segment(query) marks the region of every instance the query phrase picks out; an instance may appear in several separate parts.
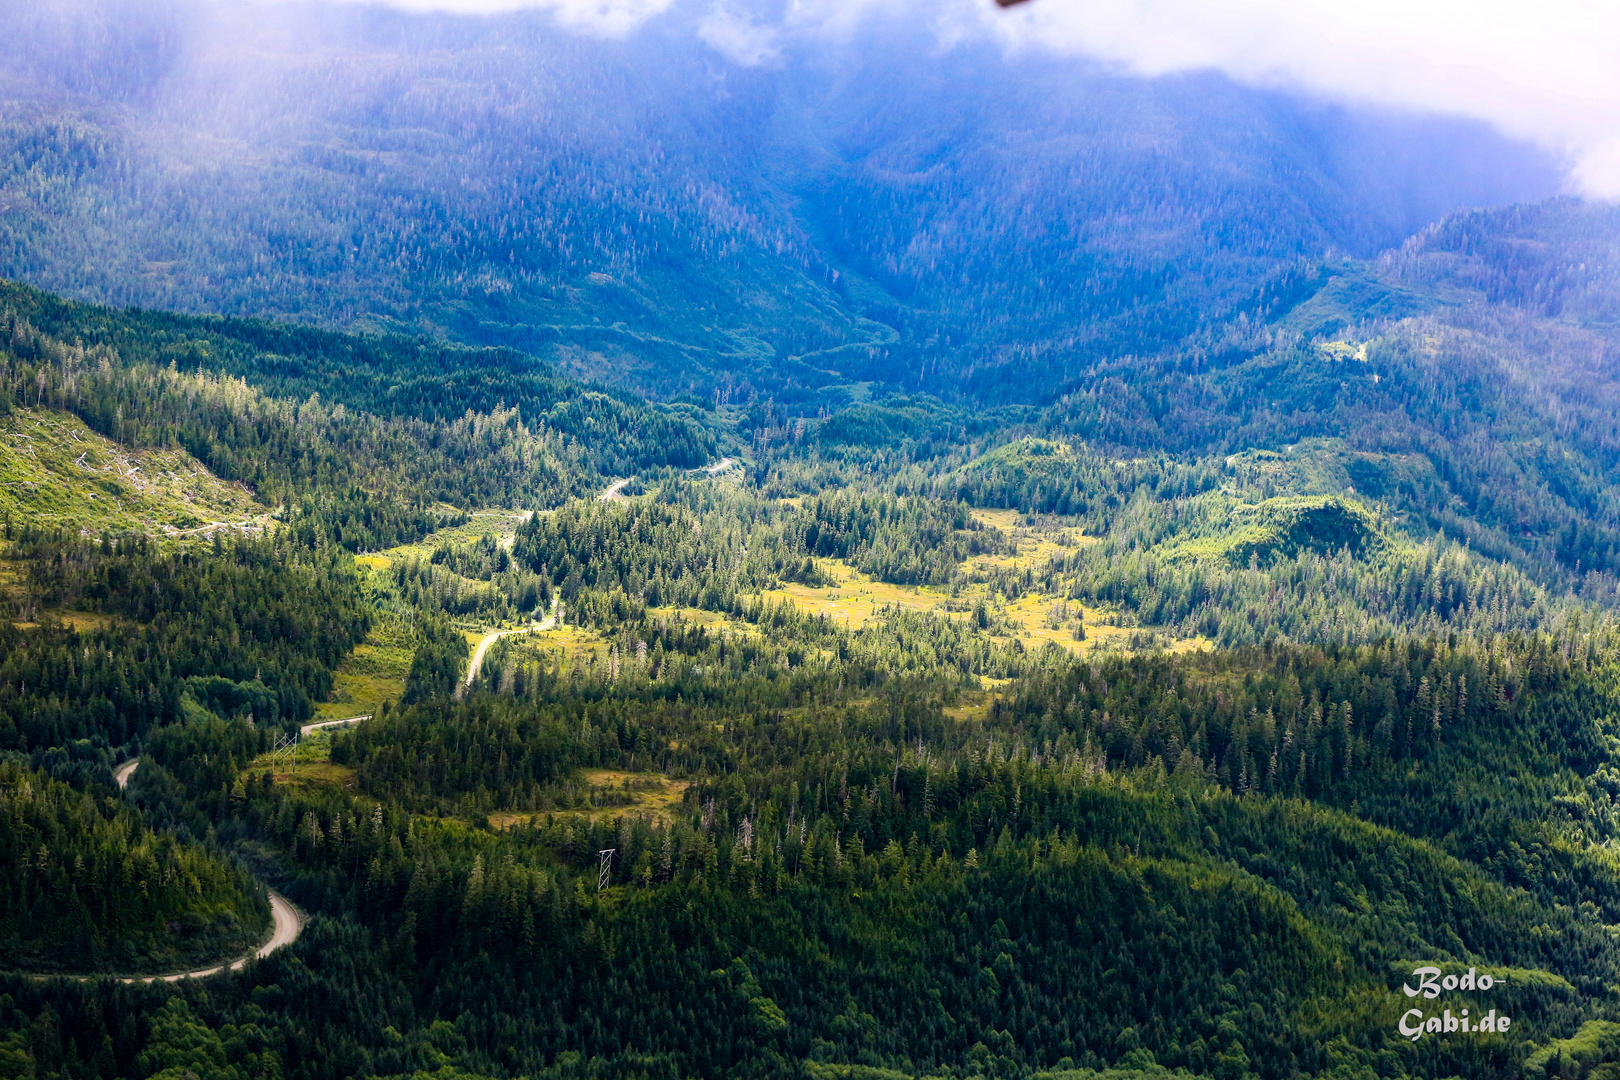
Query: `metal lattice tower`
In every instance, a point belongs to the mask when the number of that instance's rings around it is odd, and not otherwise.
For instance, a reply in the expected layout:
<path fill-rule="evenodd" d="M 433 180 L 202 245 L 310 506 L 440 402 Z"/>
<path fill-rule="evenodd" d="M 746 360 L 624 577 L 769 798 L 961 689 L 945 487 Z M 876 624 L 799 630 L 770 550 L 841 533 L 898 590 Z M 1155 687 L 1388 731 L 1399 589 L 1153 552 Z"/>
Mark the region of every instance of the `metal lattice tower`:
<path fill-rule="evenodd" d="M 599 849 L 599 869 L 598 892 L 603 891 L 608 885 L 611 873 L 613 858 L 617 848 Z"/>
<path fill-rule="evenodd" d="M 272 769 L 273 771 L 284 753 L 288 759 L 288 767 L 289 775 L 296 762 L 296 752 L 301 733 L 296 732 L 290 735 L 284 734 L 276 736 L 272 748 L 271 755 Z"/>

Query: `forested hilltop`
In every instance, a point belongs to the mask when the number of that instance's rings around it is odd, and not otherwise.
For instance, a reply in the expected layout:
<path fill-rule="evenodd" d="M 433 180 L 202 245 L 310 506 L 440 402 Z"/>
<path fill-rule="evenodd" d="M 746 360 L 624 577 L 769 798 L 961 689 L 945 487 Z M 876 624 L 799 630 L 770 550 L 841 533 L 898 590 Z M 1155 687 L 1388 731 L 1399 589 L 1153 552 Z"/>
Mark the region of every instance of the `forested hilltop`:
<path fill-rule="evenodd" d="M 1615 473 L 1605 415 L 1534 361 L 1602 340 L 1598 280 L 1563 288 L 1561 309 L 1530 307 L 1564 263 L 1513 257 L 1514 244 L 1581 211 L 1557 206 L 1511 219 L 1460 218 L 1381 262 L 1313 267 L 1224 364 L 1118 366 L 1048 405 L 975 408 L 912 393 L 803 418 L 776 401 L 663 404 L 572 380 L 529 355 L 246 321 L 82 306 L 20 285 L 0 289 L 0 513 L 5 535 L 0 677 L 4 1067 L 16 1076 L 462 1077 L 1195 1078 L 1600 1076 L 1620 1062 L 1620 860 L 1620 631 L 1615 618 Z M 263 882 L 311 915 L 300 938 L 235 974 L 172 985 L 37 976 L 171 970 L 237 955 L 264 932 Z M 1511 1018 L 1506 1030 L 1402 1033 L 1411 1008 Z M 1435 1001 L 1405 995 L 1424 965 L 1473 980 Z"/>

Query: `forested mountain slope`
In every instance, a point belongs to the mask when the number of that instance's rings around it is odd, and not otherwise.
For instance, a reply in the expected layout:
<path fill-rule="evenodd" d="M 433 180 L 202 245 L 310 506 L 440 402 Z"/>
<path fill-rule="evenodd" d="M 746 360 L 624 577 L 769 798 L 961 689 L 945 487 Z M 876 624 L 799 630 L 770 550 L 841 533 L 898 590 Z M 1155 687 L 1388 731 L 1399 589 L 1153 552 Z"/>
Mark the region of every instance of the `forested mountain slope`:
<path fill-rule="evenodd" d="M 6 291 L 0 393 L 15 418 L 66 417 L 126 452 L 191 454 L 261 508 L 249 527 L 180 535 L 112 515 L 65 530 L 16 500 L 5 542 L 0 722 L 8 964 L 42 967 L 149 965 L 260 925 L 253 872 L 312 913 L 299 941 L 234 974 L 170 987 L 0 975 L 6 1067 L 21 1076 L 458 1077 L 1195 1078 L 1535 1078 L 1607 1065 L 1616 1014 L 1617 637 L 1612 573 L 1594 564 L 1540 572 L 1531 537 L 1503 554 L 1431 524 L 1462 512 L 1415 461 L 1328 439 L 1201 457 L 1254 429 L 1226 422 L 1181 456 L 1023 433 L 1096 411 L 960 410 L 914 395 L 798 426 L 760 409 L 665 407 L 571 383 L 524 357 L 244 322 L 89 308 L 16 286 Z M 1415 318 L 1456 334 L 1456 310 L 1345 324 L 1195 377 L 1293 371 L 1298 423 L 1341 424 L 1347 371 L 1413 410 L 1427 369 Z M 1595 485 L 1612 483 L 1601 439 L 1502 397 L 1469 399 L 1497 462 L 1497 497 L 1542 506 L 1551 439 L 1588 450 Z M 1510 1017 L 1507 1031 L 1403 1033 L 1414 967 L 1476 979 L 1423 1011 Z M 1282 320 L 1336 301 L 1371 270 L 1322 275 Z M 306 737 L 296 759 L 273 745 L 303 723 L 364 713 L 368 720 Z M 143 761 L 119 804 L 108 766 L 133 752 Z M 735 462 L 713 472 L 672 456 L 711 446 Z M 1374 495 L 1369 480 L 1393 461 L 1407 485 Z M 608 500 L 603 469 L 621 461 L 635 475 Z M 471 642 L 504 631 L 469 679 Z M 136 872 L 159 875 L 143 895 L 114 887 Z M 1605 504 L 1597 497 L 1566 505 L 1596 524 Z"/>
<path fill-rule="evenodd" d="M 269 910 L 262 891 L 244 870 L 154 829 L 102 792 L 86 793 L 9 764 L 3 765 L 6 885 L 0 896 L 0 954 L 8 967 L 37 971 L 102 972 L 170 971 L 218 957 L 241 955 L 257 944 L 269 922 Z"/>
<path fill-rule="evenodd" d="M 1016 401 L 1045 397 L 1104 358 L 1160 353 L 1200 330 L 1264 306 L 1295 259 L 1376 255 L 1453 209 L 1547 197 L 1558 184 L 1547 161 L 1478 127 L 1315 104 L 1202 76 L 1133 80 L 1075 60 L 948 40 L 910 12 L 868 13 L 850 33 L 785 41 L 775 61 L 744 67 L 702 43 L 700 5 L 678 4 L 623 37 L 599 38 L 561 28 L 546 12 L 471 19 L 326 5 L 52 3 L 24 0 L 0 14 L 5 123 L 0 128 L 0 275 L 100 302 L 403 330 L 518 349 L 664 396 L 774 397 L 808 416 L 862 396 L 866 384 Z"/>
<path fill-rule="evenodd" d="M 679 3 L 619 33 L 581 33 L 541 10 L 479 20 L 357 6 L 21 2 L 0 9 L 0 275 L 0 418 L 0 1076 L 309 1080 L 745 1080 L 1592 1080 L 1620 1070 L 1620 460 L 1616 456 L 1616 211 L 1560 198 L 1547 162 L 1476 127 L 1326 106 L 1205 76 L 1138 80 L 1082 63 L 966 42 L 893 8 L 744 57 L 712 21 L 782 13 Z M 170 986 L 37 975 L 147 972 L 242 951 L 264 927 L 263 881 L 310 913 L 299 940 L 233 973 Z"/>
<path fill-rule="evenodd" d="M 1067 379 L 1058 398 L 1043 407 L 974 408 L 920 393 L 874 400 L 801 424 L 779 405 L 754 405 L 738 421 L 760 453 L 800 454 L 806 446 L 827 462 L 883 462 L 903 491 L 949 493 L 979 505 L 1082 516 L 1092 534 L 1113 541 L 1091 557 L 1189 555 L 1200 548 L 1168 544 L 1169 536 L 1237 536 L 1243 515 L 1293 513 L 1284 505 L 1255 509 L 1273 497 L 1345 500 L 1370 520 L 1386 517 L 1412 538 L 1456 540 L 1547 585 L 1602 596 L 1616 568 L 1615 335 L 1610 313 L 1620 301 L 1607 277 L 1620 232 L 1611 209 L 1568 199 L 1449 218 L 1376 260 L 1299 263 L 1256 311 L 1155 356 L 1126 355 L 1104 360 Z M 818 483 L 796 465 L 773 480 L 785 494 Z"/>

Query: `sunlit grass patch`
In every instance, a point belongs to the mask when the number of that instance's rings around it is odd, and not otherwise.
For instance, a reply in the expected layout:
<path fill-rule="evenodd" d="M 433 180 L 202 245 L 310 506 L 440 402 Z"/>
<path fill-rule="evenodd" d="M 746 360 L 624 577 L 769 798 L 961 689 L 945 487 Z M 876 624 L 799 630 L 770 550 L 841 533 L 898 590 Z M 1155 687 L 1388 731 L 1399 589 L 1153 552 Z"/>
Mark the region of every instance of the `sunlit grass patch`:
<path fill-rule="evenodd" d="M 628 816 L 668 822 L 681 802 L 692 782 L 672 779 L 659 773 L 598 769 L 582 771 L 577 777 L 583 786 L 577 793 L 581 801 L 587 804 L 546 811 L 511 811 L 490 813 L 485 818 L 492 829 L 503 829 L 552 815 L 599 820 Z"/>
<path fill-rule="evenodd" d="M 1011 509 L 1000 509 L 974 508 L 971 512 L 973 518 L 983 524 L 1008 532 L 1020 527 L 1025 517 L 1023 512 Z"/>
<path fill-rule="evenodd" d="M 538 631 L 514 640 L 516 646 L 535 649 L 545 653 L 575 657 L 589 652 L 604 651 L 609 647 L 607 641 L 597 632 L 590 628 L 571 625 L 566 625 L 545 631 Z"/>
<path fill-rule="evenodd" d="M 19 629 L 26 629 L 52 620 L 72 627 L 81 632 L 88 632 L 108 628 L 116 622 L 113 616 L 95 612 L 87 612 L 62 609 L 47 609 L 40 611 L 35 621 L 14 623 Z"/>
<path fill-rule="evenodd" d="M 346 672 L 341 669 L 335 673 L 333 690 L 328 700 L 316 705 L 316 720 L 343 719 L 357 715 L 368 714 L 375 715 L 384 702 L 398 702 L 404 694 L 406 682 L 405 677 L 390 678 Z"/>
<path fill-rule="evenodd" d="M 818 560 L 818 566 L 837 581 L 837 585 L 817 588 L 791 582 L 762 594 L 767 601 L 791 603 L 807 614 L 825 616 L 853 631 L 866 625 L 887 608 L 933 612 L 949 618 L 970 619 L 976 603 L 988 603 L 996 617 L 1016 626 L 1014 636 L 1032 653 L 1050 643 L 1078 656 L 1097 649 L 1128 648 L 1152 629 L 1114 625 L 1119 614 L 1084 605 L 1055 593 L 1031 592 L 1009 602 L 991 594 L 984 584 L 968 585 L 953 597 L 949 590 L 935 586 L 908 586 L 873 580 L 839 559 Z M 1039 565 L 1069 544 L 1094 541 L 1074 533 L 1062 543 L 1034 536 L 1020 538 L 1020 564 Z M 723 617 L 714 613 L 693 612 L 691 618 L 717 628 L 727 625 Z M 1173 652 L 1208 647 L 1208 643 L 1191 638 L 1170 643 Z M 1058 604 L 1069 608 L 1073 616 L 1053 626 L 1052 611 Z M 1085 640 L 1075 638 L 1075 621 L 1084 624 Z M 1016 511 L 974 511 L 978 513 L 1018 516 Z M 1014 561 L 1003 556 L 997 565 L 1012 566 Z"/>
<path fill-rule="evenodd" d="M 1048 643 L 1055 643 L 1073 653 L 1082 652 L 1113 636 L 1127 635 L 1131 632 L 1125 628 L 1101 625 L 1100 621 L 1104 616 L 1100 609 L 1087 608 L 1074 601 L 1062 601 L 1059 597 L 1041 594 L 1028 594 L 1006 606 L 1004 616 L 1022 627 L 1019 636 L 1027 649 L 1036 650 Z M 1062 603 L 1075 614 L 1062 626 L 1052 626 L 1051 612 Z M 1083 623 L 1086 640 L 1077 640 L 1074 634 L 1074 622 Z"/>
<path fill-rule="evenodd" d="M 959 721 L 983 721 L 987 717 L 990 707 L 1001 696 L 991 691 L 983 691 L 963 693 L 956 704 L 943 708 L 942 712 L 946 717 Z"/>
<path fill-rule="evenodd" d="M 941 607 L 950 597 L 948 590 L 933 586 L 906 586 L 875 580 L 857 571 L 842 559 L 817 559 L 817 566 L 837 581 L 836 585 L 818 589 L 793 582 L 763 593 L 766 600 L 777 602 L 789 602 L 808 614 L 826 616 L 853 629 L 863 626 L 884 606 L 897 606 L 905 609 L 925 611 Z"/>
<path fill-rule="evenodd" d="M 307 761 L 300 758 L 292 768 L 281 766 L 283 771 L 273 774 L 276 784 L 313 788 L 328 787 L 352 790 L 356 787 L 356 774 L 352 769 L 326 761 Z M 260 774 L 267 769 L 267 765 L 257 770 Z"/>
<path fill-rule="evenodd" d="M 333 689 L 327 700 L 316 706 L 316 720 L 339 719 L 367 713 L 375 715 L 385 701 L 397 702 L 402 698 L 414 650 L 414 639 L 407 624 L 401 620 L 384 616 L 375 621 L 364 642 L 357 646 L 339 665 L 335 672 Z"/>
<path fill-rule="evenodd" d="M 533 629 L 504 635 L 499 640 L 497 648 L 507 651 L 511 661 L 520 665 L 535 663 L 548 670 L 572 671 L 607 670 L 612 642 L 592 628 L 570 625 L 543 630 Z M 667 611 L 672 609 L 649 609 Z"/>
<path fill-rule="evenodd" d="M 712 634 L 724 634 L 734 638 L 757 633 L 757 629 L 750 623 L 738 620 L 725 613 L 696 608 L 677 606 L 664 606 L 647 608 L 647 618 L 652 621 L 677 619 L 685 623 L 702 627 Z"/>
<path fill-rule="evenodd" d="M 632 802 L 627 806 L 605 806 L 585 811 L 585 815 L 594 818 L 618 816 L 627 813 L 666 819 L 681 802 L 692 782 L 685 780 L 674 780 L 657 773 L 645 772 L 629 772 L 602 769 L 582 771 L 581 778 L 593 787 L 618 796 L 628 795 Z"/>
<path fill-rule="evenodd" d="M 965 565 L 970 570 L 1041 568 L 1055 558 L 1069 554 L 1074 548 L 1097 543 L 1098 538 L 1085 534 L 1083 528 L 1051 522 L 1048 518 L 1037 518 L 1038 524 L 1026 525 L 1027 516 L 1016 510 L 974 509 L 971 514 L 981 523 L 999 529 L 1015 546 L 1017 554 L 985 555 L 973 557 Z"/>

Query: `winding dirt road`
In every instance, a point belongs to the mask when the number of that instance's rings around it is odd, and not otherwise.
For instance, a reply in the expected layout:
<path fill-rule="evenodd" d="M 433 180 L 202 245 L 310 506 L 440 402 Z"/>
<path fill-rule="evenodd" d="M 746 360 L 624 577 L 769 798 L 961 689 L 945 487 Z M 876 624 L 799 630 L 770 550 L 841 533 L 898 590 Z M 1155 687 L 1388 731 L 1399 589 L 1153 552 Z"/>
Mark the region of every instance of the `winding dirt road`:
<path fill-rule="evenodd" d="M 241 970 L 250 959 L 262 958 L 296 940 L 301 932 L 304 922 L 303 916 L 293 904 L 275 890 L 267 888 L 272 916 L 273 928 L 271 937 L 253 953 L 228 963 L 191 971 L 144 977 L 126 977 L 120 980 L 125 983 L 175 982 L 184 979 L 205 977 L 224 972 Z M 137 756 L 122 764 L 115 770 L 114 777 L 120 789 L 125 789 L 140 760 Z M 330 723 L 352 723 L 366 717 L 358 717 Z"/>
<path fill-rule="evenodd" d="M 622 490 L 632 482 L 630 478 L 613 480 L 599 496 L 599 501 L 612 501 L 626 498 Z M 737 460 L 727 455 L 719 461 L 691 471 L 706 473 L 711 476 L 717 475 L 732 466 Z"/>
<path fill-rule="evenodd" d="M 474 683 L 480 671 L 484 659 L 491 646 L 502 637 L 510 635 L 552 630 L 557 624 L 560 605 L 554 595 L 553 600 L 552 613 L 543 620 L 525 628 L 492 631 L 480 640 L 470 660 L 464 681 L 454 695 L 456 700 L 461 700 Z"/>
<path fill-rule="evenodd" d="M 192 971 L 145 977 L 124 977 L 120 981 L 126 983 L 149 983 L 157 981 L 172 982 L 194 978 L 202 978 L 229 971 L 240 971 L 250 959 L 264 958 L 274 951 L 292 943 L 300 935 L 304 919 L 291 902 L 273 890 L 267 888 L 272 911 L 273 925 L 272 936 L 252 954 L 240 958 L 230 963 Z"/>

